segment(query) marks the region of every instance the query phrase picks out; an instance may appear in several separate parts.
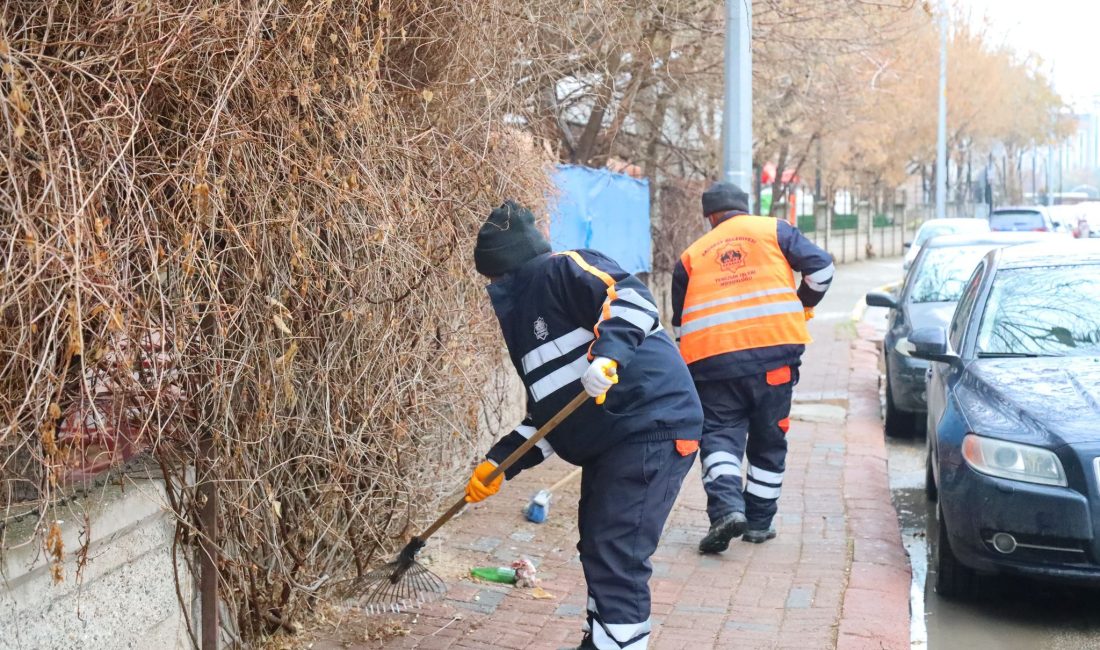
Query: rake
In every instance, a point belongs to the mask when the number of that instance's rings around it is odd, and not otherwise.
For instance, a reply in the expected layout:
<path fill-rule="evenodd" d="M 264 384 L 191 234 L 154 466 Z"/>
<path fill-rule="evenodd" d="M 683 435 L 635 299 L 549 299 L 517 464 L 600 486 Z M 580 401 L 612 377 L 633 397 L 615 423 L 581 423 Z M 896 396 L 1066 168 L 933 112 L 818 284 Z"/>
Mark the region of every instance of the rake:
<path fill-rule="evenodd" d="M 397 613 L 432 602 L 447 590 L 444 581 L 416 561 L 416 557 L 429 538 L 463 509 L 466 504 L 464 495 L 421 534 L 412 538 L 393 561 L 380 566 L 365 574 L 358 582 L 359 602 L 367 614 Z M 588 399 L 588 395 L 582 391 L 494 469 L 486 478 L 486 483 L 490 483 L 502 474 Z"/>

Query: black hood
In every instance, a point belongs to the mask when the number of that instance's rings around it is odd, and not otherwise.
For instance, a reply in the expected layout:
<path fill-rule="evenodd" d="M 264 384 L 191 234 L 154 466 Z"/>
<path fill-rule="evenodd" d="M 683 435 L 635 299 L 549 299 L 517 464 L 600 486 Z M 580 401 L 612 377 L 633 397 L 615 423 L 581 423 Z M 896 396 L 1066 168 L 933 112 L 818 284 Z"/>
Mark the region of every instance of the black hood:
<path fill-rule="evenodd" d="M 979 434 L 1053 448 L 1066 444 L 1093 443 L 1100 442 L 1100 356 L 996 359 L 977 359 L 968 365 L 963 379 L 956 388 L 957 396 L 971 430 Z"/>

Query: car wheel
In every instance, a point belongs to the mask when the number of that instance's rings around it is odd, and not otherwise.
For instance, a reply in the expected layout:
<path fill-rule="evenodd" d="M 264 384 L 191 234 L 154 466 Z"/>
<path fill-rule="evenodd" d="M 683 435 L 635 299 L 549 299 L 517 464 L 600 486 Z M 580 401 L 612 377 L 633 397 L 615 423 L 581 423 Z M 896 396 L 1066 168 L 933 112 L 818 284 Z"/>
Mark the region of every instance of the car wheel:
<path fill-rule="evenodd" d="M 937 505 L 936 512 L 938 531 L 933 549 L 933 567 L 936 573 L 935 590 L 940 596 L 951 599 L 964 599 L 971 596 L 975 593 L 976 572 L 960 563 L 951 550 L 947 528 L 943 515 L 942 506 Z"/>
<path fill-rule="evenodd" d="M 897 409 L 894 403 L 892 395 L 892 386 L 887 375 L 885 394 L 885 400 L 886 404 L 885 409 L 884 426 L 885 432 L 888 437 L 899 438 L 905 438 L 912 436 L 913 426 L 913 417 Z"/>
<path fill-rule="evenodd" d="M 938 491 L 935 482 L 935 478 L 932 465 L 932 452 L 931 441 L 926 441 L 926 454 L 925 489 L 926 497 L 928 501 L 936 502 L 938 498 Z"/>

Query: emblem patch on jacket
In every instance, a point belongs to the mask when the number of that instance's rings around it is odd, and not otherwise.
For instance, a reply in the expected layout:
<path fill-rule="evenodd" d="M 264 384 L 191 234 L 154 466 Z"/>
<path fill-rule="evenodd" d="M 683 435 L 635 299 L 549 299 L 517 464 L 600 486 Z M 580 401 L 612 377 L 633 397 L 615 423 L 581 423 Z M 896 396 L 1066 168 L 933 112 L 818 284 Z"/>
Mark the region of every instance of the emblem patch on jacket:
<path fill-rule="evenodd" d="M 730 244 L 719 249 L 717 260 L 721 268 L 725 271 L 734 271 L 745 265 L 747 256 L 742 246 L 738 244 Z"/>
<path fill-rule="evenodd" d="M 544 318 L 540 316 L 534 321 L 534 333 L 536 338 L 541 341 L 546 339 L 549 335 L 549 329 Z"/>

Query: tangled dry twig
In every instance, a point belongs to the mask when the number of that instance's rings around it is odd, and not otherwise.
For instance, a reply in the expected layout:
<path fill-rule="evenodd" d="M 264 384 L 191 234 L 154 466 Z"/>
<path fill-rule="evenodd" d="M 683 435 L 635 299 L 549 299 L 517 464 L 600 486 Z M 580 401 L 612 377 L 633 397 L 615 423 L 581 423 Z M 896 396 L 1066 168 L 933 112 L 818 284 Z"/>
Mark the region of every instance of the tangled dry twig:
<path fill-rule="evenodd" d="M 495 2 L 327 1 L 10 0 L 0 6 L 0 498 L 0 511 L 16 501 L 50 503 L 82 468 L 150 448 L 165 470 L 182 542 L 196 536 L 197 485 L 213 480 L 221 496 L 223 593 L 242 638 L 256 638 L 293 617 L 321 576 L 366 569 L 380 550 L 392 549 L 424 508 L 452 489 L 455 471 L 470 455 L 494 342 L 467 256 L 477 222 L 504 195 L 539 204 L 547 187 L 544 161 L 522 139 L 502 129 L 511 83 L 494 61 Z M 209 470 L 191 474 L 202 438 L 213 441 Z"/>

